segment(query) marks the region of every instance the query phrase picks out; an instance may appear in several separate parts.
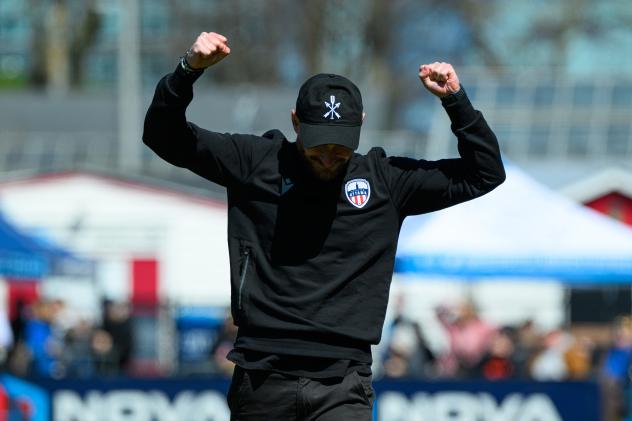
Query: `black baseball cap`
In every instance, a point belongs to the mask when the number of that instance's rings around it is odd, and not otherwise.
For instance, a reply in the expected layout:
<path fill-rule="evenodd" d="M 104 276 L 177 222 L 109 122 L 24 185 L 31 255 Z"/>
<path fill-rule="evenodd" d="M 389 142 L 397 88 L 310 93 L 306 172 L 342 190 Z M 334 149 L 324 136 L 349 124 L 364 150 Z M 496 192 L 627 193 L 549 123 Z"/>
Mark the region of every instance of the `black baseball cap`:
<path fill-rule="evenodd" d="M 363 109 L 361 94 L 357 86 L 345 77 L 333 74 L 318 74 L 308 79 L 300 88 L 296 103 L 296 114 L 300 122 L 300 138 L 305 148 L 309 148 L 325 144 L 338 144 L 354 150 L 358 149 Z"/>

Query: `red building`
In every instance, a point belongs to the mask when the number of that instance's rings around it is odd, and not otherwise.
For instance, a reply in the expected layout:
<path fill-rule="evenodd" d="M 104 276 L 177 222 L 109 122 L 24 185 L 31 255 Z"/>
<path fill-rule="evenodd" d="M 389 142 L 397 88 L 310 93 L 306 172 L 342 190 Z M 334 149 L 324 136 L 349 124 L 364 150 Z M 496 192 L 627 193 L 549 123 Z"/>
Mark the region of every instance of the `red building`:
<path fill-rule="evenodd" d="M 598 211 L 614 218 L 632 227 L 632 170 L 627 170 L 620 168 L 611 168 L 579 181 L 564 189 L 562 192 L 572 199 Z"/>

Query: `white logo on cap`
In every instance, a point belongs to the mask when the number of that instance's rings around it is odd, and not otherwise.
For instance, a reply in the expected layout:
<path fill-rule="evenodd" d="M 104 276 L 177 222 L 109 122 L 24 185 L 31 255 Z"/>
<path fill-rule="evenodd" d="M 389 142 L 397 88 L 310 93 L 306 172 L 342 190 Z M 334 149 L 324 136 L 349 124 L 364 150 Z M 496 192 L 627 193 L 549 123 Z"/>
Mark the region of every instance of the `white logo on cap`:
<path fill-rule="evenodd" d="M 330 104 L 326 101 L 324 102 L 326 107 L 330 110 L 323 115 L 326 118 L 334 119 L 334 114 L 337 119 L 341 119 L 341 115 L 335 110 L 342 104 L 340 102 L 336 103 L 335 100 L 335 96 L 331 94 L 330 99 Z"/>

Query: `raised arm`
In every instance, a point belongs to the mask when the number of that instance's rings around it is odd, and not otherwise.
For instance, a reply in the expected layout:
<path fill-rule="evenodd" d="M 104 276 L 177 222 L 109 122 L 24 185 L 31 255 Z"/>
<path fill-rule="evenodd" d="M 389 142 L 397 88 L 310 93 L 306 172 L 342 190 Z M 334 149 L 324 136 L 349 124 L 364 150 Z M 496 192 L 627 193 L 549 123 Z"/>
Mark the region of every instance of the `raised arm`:
<path fill-rule="evenodd" d="M 505 173 L 497 139 L 480 112 L 474 109 L 460 83 L 456 73 L 450 63 L 436 63 L 419 66 L 419 77 L 425 88 L 440 99 L 451 121 L 451 128 L 458 140 L 458 150 L 461 158 L 430 161 L 396 157 L 385 158 L 385 176 L 389 184 L 393 200 L 403 216 L 428 212 L 440 209 L 478 197 L 492 190 L 505 180 Z"/>
<path fill-rule="evenodd" d="M 189 169 L 205 178 L 222 185 L 226 185 L 233 179 L 244 177 L 248 167 L 249 153 L 249 136 L 224 134 L 205 130 L 187 121 L 185 113 L 187 107 L 193 98 L 193 83 L 198 79 L 205 69 L 217 63 L 230 54 L 227 38 L 219 34 L 202 32 L 182 59 L 175 71 L 162 78 L 157 86 L 153 100 L 147 112 L 144 125 L 143 142 L 162 158 L 171 164 Z"/>

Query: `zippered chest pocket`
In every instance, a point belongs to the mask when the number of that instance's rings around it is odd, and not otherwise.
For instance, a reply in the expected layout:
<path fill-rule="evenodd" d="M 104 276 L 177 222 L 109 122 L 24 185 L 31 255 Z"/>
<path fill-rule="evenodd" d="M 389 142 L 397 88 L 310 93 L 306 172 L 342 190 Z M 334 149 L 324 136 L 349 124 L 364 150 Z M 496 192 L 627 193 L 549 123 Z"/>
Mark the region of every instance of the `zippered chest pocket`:
<path fill-rule="evenodd" d="M 240 271 L 239 275 L 238 298 L 237 308 L 243 312 L 245 303 L 247 291 L 247 286 L 249 273 L 251 269 L 252 251 L 252 247 L 245 245 L 240 245 Z"/>

